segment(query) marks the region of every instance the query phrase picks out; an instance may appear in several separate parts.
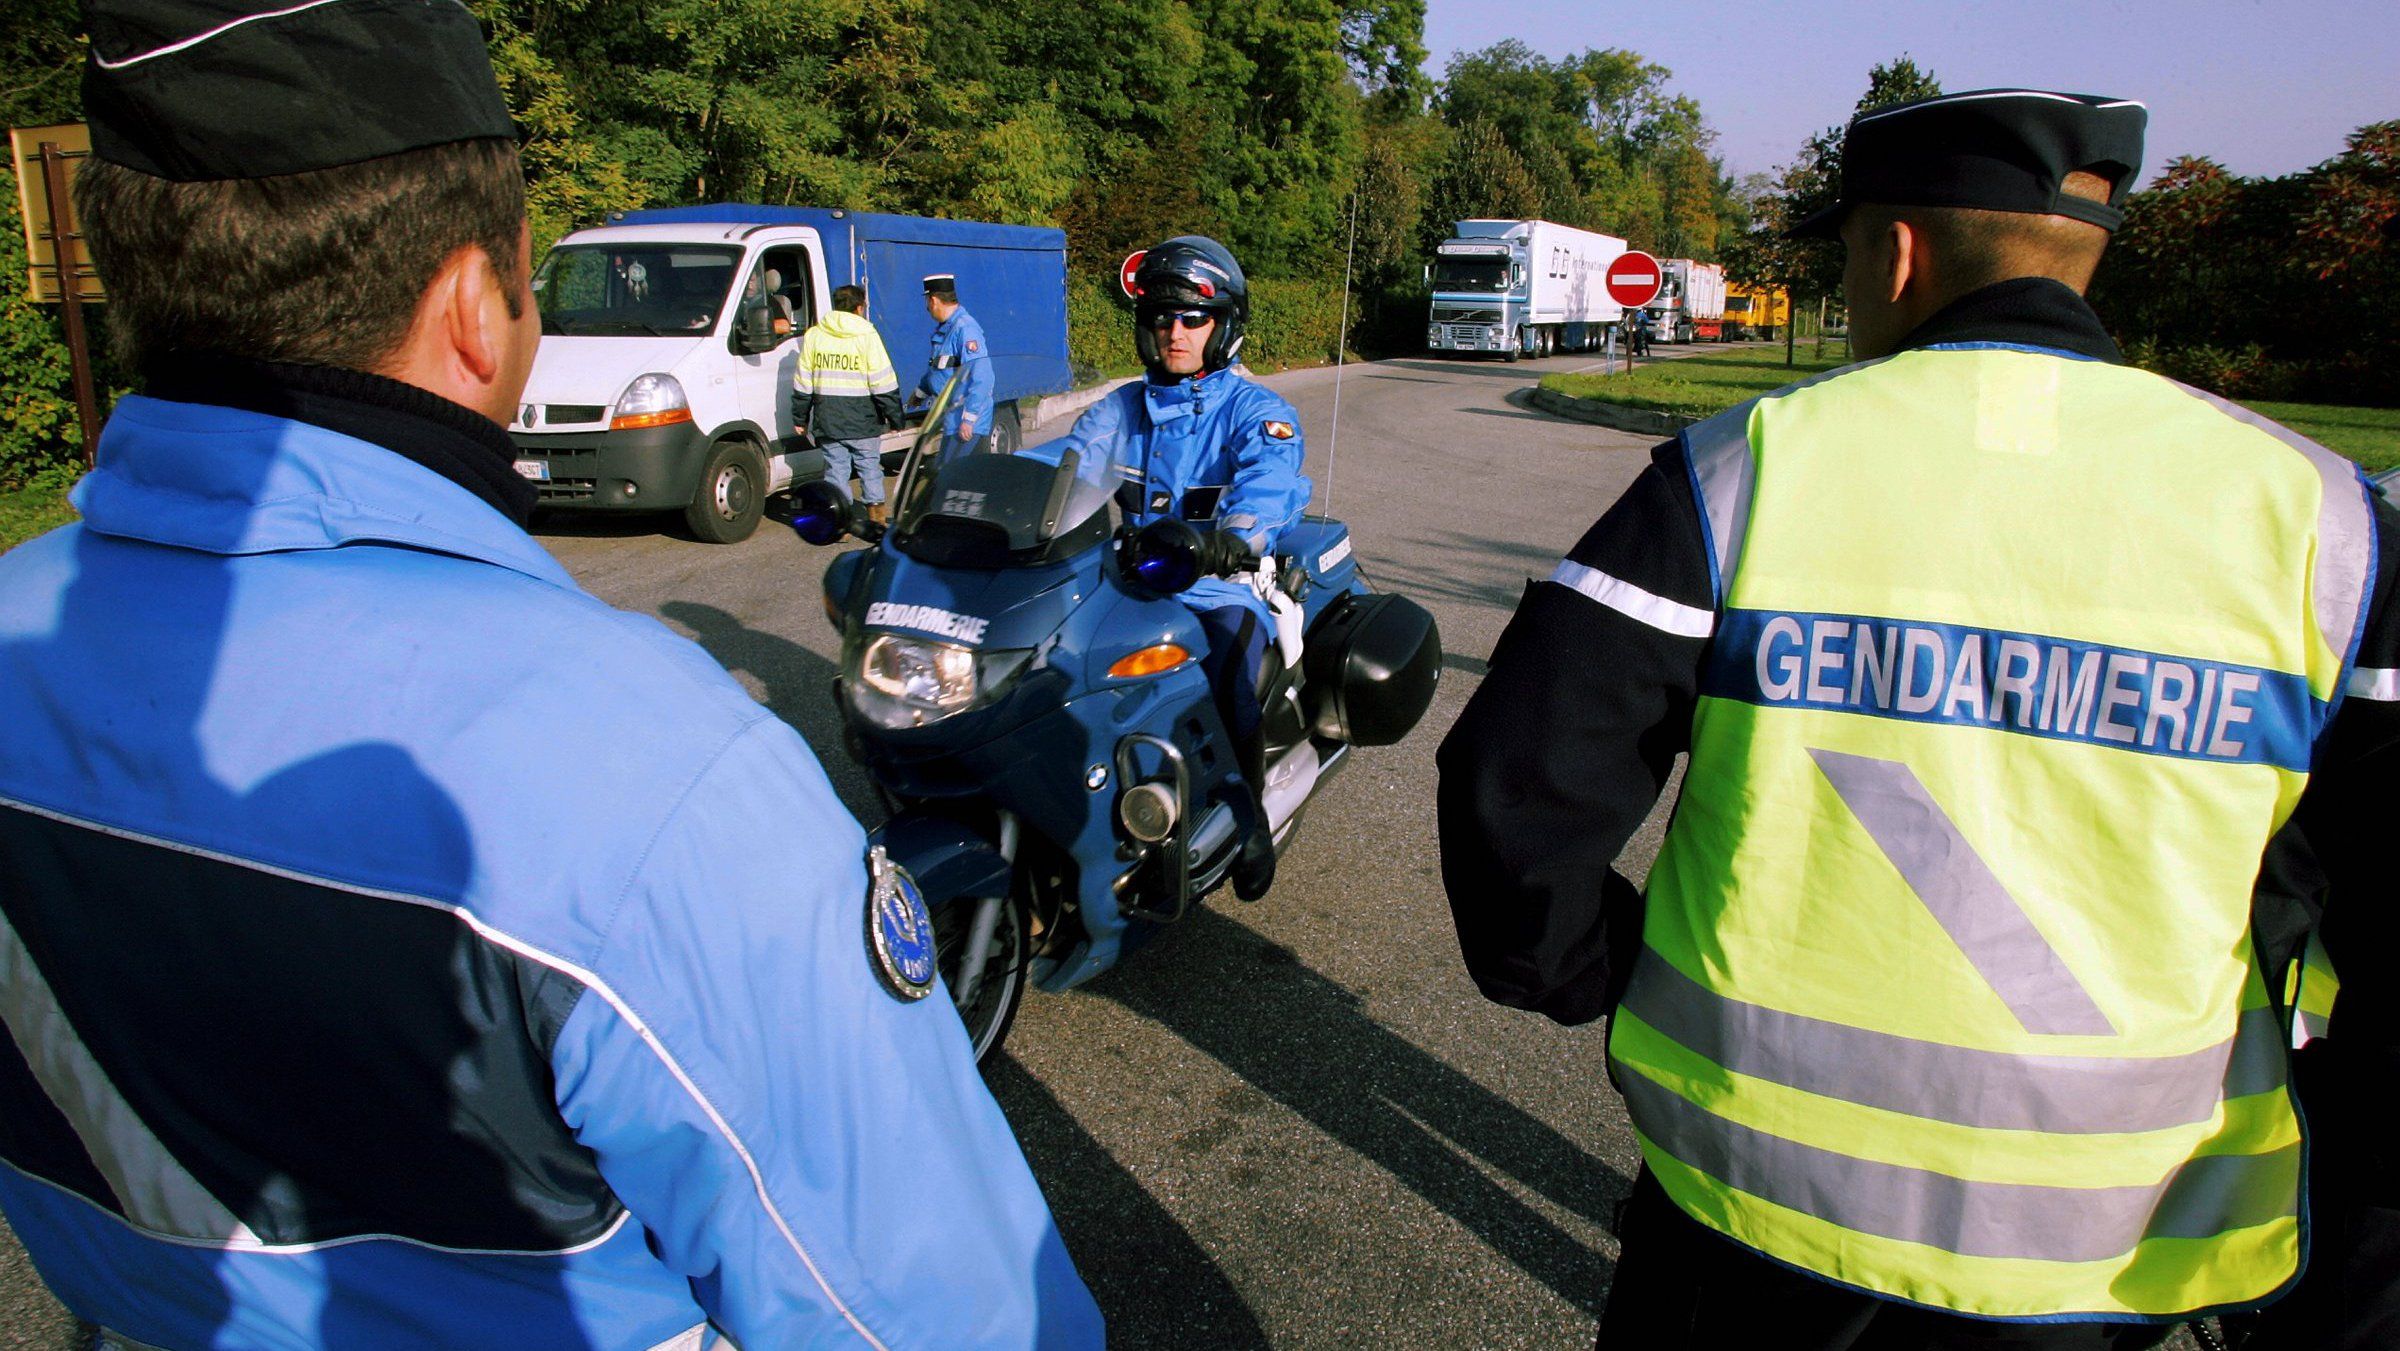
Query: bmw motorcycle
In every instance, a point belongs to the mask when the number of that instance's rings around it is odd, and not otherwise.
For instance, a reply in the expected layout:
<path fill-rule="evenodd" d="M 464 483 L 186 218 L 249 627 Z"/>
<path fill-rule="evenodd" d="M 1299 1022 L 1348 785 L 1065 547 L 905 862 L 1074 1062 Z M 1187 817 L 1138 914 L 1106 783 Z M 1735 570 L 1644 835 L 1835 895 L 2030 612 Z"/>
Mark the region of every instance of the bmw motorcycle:
<path fill-rule="evenodd" d="M 899 472 L 888 529 L 875 524 L 835 486 L 819 481 L 796 492 L 789 524 L 810 544 L 867 541 L 832 561 L 822 583 L 826 613 L 845 639 L 835 690 L 849 753 L 867 769 L 892 811 L 871 842 L 915 881 L 933 917 L 937 967 L 982 1060 L 1003 1041 L 1029 984 L 1060 992 L 1092 979 L 1226 882 L 1257 810 L 1281 852 L 1311 800 L 1356 747 L 1396 743 L 1419 721 L 1434 695 L 1442 654 L 1434 617 L 1410 600 L 1370 589 L 1340 520 L 1305 516 L 1273 559 L 1225 558 L 1187 523 L 1165 518 L 1138 530 L 1120 526 L 1123 473 L 1054 442 L 1011 453 L 933 457 L 938 417 L 932 415 Z M 1209 573 L 1246 577 L 1274 615 L 1255 798 L 1201 667 L 1206 639 L 1194 613 L 1173 598 Z"/>

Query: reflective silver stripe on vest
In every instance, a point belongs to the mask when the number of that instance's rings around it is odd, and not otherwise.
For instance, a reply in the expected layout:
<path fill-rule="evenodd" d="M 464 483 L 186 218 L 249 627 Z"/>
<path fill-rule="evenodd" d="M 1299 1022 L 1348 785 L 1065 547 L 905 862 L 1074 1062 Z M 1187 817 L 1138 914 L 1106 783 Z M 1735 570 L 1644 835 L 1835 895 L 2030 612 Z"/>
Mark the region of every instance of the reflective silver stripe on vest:
<path fill-rule="evenodd" d="M 1635 968 L 1622 1008 L 1679 1045 L 1726 1070 L 1841 1101 L 1970 1127 L 2078 1134 L 2147 1132 L 2208 1121 L 2221 1101 L 2279 1089 L 2286 1083 L 2281 1030 L 2272 1008 L 2244 1011 L 2234 1036 L 2210 1048 L 2180 1056 L 2139 1058 L 2020 1055 L 1941 1044 L 1812 1018 L 1734 1000 L 1708 990 L 1655 952 L 1644 950 Z"/>
<path fill-rule="evenodd" d="M 1749 417 L 1758 400 L 1752 399 L 1686 428 L 1683 439 L 1695 490 L 1708 531 L 1708 543 L 1717 590 L 1715 601 L 1721 606 L 1729 592 L 1732 574 L 1741 552 L 1755 484 L 1755 465 L 1749 439 Z"/>
<path fill-rule="evenodd" d="M 2375 527 L 2370 496 L 2373 490 L 2365 483 L 2356 464 L 2317 443 L 2250 410 L 2211 393 L 2170 381 L 2175 387 L 2243 423 L 2270 434 L 2308 460 L 2322 481 L 2314 587 L 2314 606 L 2318 626 L 2329 647 L 2346 663 L 2352 658 L 2375 565 Z"/>
<path fill-rule="evenodd" d="M 1708 547 L 1717 590 L 1714 600 L 1721 607 L 1725 602 L 1744 541 L 1755 484 L 1755 465 L 1749 438 L 1749 420 L 1754 409 L 1761 401 L 1780 399 L 1824 382 L 1892 360 L 1887 356 L 1823 372 L 1740 404 L 1691 426 L 1682 433 L 1682 441 L 1700 510 L 1708 531 Z"/>
<path fill-rule="evenodd" d="M 1617 1076 L 1637 1127 L 1655 1147 L 1729 1187 L 1855 1232 L 1920 1244 L 1963 1256 L 2081 1262 L 2121 1257 L 2149 1238 L 2203 1239 L 2296 1215 L 2301 1161 L 2298 1144 L 2266 1154 L 2193 1158 L 2157 1183 L 2140 1186 L 2081 1188 L 1965 1180 L 1922 1169 L 1863 1159 L 1791 1141 L 1715 1116 L 1628 1066 Z"/>
<path fill-rule="evenodd" d="M 1930 912 L 2027 1031 L 2044 1035 L 2115 1035 L 2115 1027 L 2014 898 L 1905 764 L 1813 748 L 1808 752 L 1830 783 Z"/>
<path fill-rule="evenodd" d="M 14 926 L 0 913 L 0 1017 L 37 1082 L 66 1119 L 133 1225 L 176 1238 L 257 1242 L 256 1235 L 177 1161 L 111 1082 L 74 1029 Z"/>

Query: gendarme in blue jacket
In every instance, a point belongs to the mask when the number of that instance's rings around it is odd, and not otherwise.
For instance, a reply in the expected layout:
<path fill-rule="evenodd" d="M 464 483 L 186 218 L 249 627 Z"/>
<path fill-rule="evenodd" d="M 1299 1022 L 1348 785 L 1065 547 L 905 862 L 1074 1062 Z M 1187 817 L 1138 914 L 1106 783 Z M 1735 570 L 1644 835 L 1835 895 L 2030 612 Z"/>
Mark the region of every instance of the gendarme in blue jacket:
<path fill-rule="evenodd" d="M 0 1204 L 47 1282 L 78 1315 L 165 1348 L 558 1347 L 598 1351 L 706 1344 L 712 1324 L 750 1348 L 1098 1346 L 1101 1325 L 943 991 L 904 1000 L 871 957 L 865 841 L 801 740 L 687 640 L 591 598 L 522 530 L 453 479 L 349 435 L 260 412 L 135 396 L 119 403 L 76 499 L 85 520 L 0 556 L 0 1007 Z"/>
<path fill-rule="evenodd" d="M 1142 484 L 1142 508 L 1128 519 L 1138 525 L 1163 516 L 1179 516 L 1203 531 L 1222 530 L 1241 535 L 1262 555 L 1271 555 L 1309 502 L 1313 484 L 1303 472 L 1304 454 L 1299 418 L 1290 402 L 1236 370 L 1230 368 L 1167 384 L 1144 378 L 1116 389 L 1085 411 L 1063 442 L 1085 457 L 1109 453 L 1128 479 Z M 1196 611 L 1240 604 L 1271 625 L 1265 605 L 1246 582 L 1206 577 L 1179 598 Z"/>
<path fill-rule="evenodd" d="M 994 381 L 990 345 L 978 321 L 962 305 L 932 330 L 928 368 L 915 391 L 921 400 L 931 401 L 949 381 L 955 369 L 965 371 L 959 387 L 943 416 L 942 428 L 950 437 L 990 435 L 992 428 Z M 961 432 L 962 419 L 971 426 L 971 431 Z"/>

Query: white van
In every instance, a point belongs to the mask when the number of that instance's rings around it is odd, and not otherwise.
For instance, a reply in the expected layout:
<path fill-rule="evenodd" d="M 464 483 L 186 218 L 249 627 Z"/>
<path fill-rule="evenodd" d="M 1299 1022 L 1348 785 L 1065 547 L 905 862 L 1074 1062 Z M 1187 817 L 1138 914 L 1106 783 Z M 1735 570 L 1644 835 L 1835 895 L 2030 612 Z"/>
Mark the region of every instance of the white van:
<path fill-rule="evenodd" d="M 1067 389 L 1064 234 L 1056 230 L 801 208 L 722 205 L 630 212 L 608 226 L 571 233 L 554 245 L 533 280 L 544 332 L 512 433 L 519 472 L 536 484 L 541 507 L 571 510 L 680 511 L 701 540 L 731 544 L 753 533 L 769 494 L 822 475 L 825 458 L 792 426 L 791 391 L 800 335 L 825 310 L 833 285 L 860 284 L 905 393 L 923 373 L 932 325 L 917 281 L 934 271 L 955 273 L 962 298 L 984 325 L 995 369 L 995 433 L 1005 444 L 1019 428 L 1014 399 Z"/>

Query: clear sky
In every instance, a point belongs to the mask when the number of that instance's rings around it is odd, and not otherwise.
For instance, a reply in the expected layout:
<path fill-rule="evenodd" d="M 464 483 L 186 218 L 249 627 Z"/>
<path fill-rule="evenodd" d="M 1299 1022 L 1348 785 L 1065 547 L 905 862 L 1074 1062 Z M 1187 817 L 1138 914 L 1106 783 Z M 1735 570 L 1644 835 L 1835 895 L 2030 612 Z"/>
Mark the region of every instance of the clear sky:
<path fill-rule="evenodd" d="M 1696 0 L 1427 0 L 1426 43 L 1436 77 L 1451 56 L 1515 37 L 1552 59 L 1592 48 L 1627 48 L 1672 71 L 1671 89 L 1696 99 L 1719 138 L 1717 151 L 1734 177 L 1788 163 L 1810 132 L 1846 121 L 1873 64 L 1907 53 L 1950 91 L 2017 85 L 2140 99 L 2151 109 L 2144 181 L 2176 155 L 2204 153 L 2244 176 L 2279 176 L 2337 155 L 2348 132 L 2368 122 L 2400 118 L 2400 0 L 1976 0 L 1821 0 L 1806 4 Z"/>

